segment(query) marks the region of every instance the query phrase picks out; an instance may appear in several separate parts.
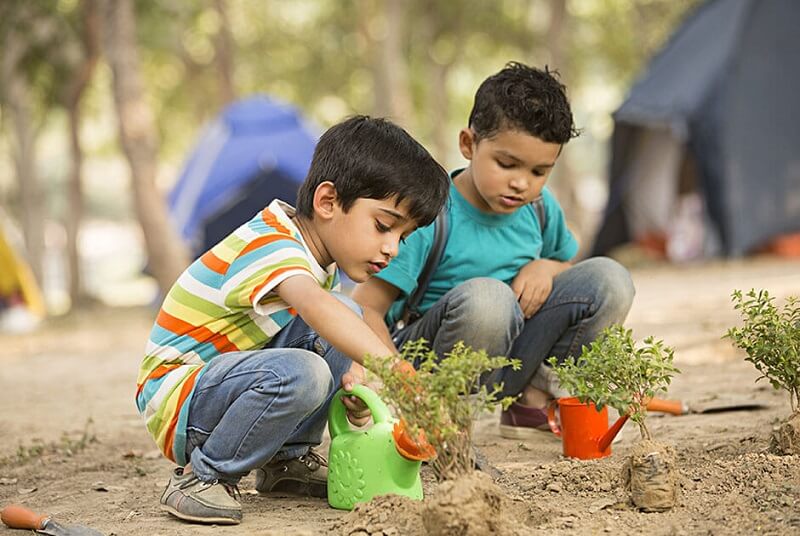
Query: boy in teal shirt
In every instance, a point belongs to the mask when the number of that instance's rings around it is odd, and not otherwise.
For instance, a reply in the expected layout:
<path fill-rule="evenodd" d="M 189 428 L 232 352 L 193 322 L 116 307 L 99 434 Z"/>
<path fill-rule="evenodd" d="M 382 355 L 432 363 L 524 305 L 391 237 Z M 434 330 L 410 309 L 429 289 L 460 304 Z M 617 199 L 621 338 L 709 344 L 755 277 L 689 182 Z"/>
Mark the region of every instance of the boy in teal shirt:
<path fill-rule="evenodd" d="M 511 62 L 501 71 L 485 80 L 477 91 L 468 126 L 459 133 L 459 147 L 469 166 L 453 172 L 448 206 L 450 231 L 443 253 L 420 302 L 421 318 L 390 335 L 388 326 L 394 326 L 407 298 L 413 293 L 433 244 L 433 224 L 413 233 L 387 268 L 355 289 L 353 297 L 364 309 L 364 320 L 389 343 L 401 347 L 407 341 L 425 337 L 440 356 L 448 352 L 459 339 L 492 355 L 506 355 L 522 360 L 521 371 L 503 370 L 497 379 L 504 383 L 503 394 L 520 397 L 501 417 L 501 436 L 522 439 L 547 428 L 545 406 L 550 398 L 563 394 L 544 360 L 555 355 L 559 360 L 579 354 L 582 346 L 590 343 L 607 325 L 624 321 L 632 302 L 634 290 L 628 270 L 609 258 L 594 258 L 572 265 L 579 246 L 566 225 L 562 209 L 545 185 L 565 143 L 577 135 L 565 89 L 550 72 Z M 542 225 L 532 204 L 540 195 L 545 220 Z"/>

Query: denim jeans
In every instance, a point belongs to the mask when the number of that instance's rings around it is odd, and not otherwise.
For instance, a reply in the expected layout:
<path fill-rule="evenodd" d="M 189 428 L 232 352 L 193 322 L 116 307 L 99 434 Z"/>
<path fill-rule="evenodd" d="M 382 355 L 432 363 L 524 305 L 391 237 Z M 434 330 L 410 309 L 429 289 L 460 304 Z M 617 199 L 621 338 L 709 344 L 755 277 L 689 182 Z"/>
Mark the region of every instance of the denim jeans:
<path fill-rule="evenodd" d="M 323 339 L 300 318 L 296 317 L 262 350 L 225 353 L 211 361 L 198 381 L 190 406 L 187 425 L 187 457 L 191 462 L 193 472 L 203 481 L 217 480 L 233 484 L 250 471 L 272 460 L 290 459 L 305 454 L 311 447 L 321 443 L 330 402 L 352 362 Z M 345 295 L 332 294 L 361 316 L 362 310 Z"/>
<path fill-rule="evenodd" d="M 418 320 L 395 335 L 395 341 L 399 348 L 405 342 L 425 338 L 439 357 L 449 352 L 455 343 L 462 340 L 472 348 L 485 350 L 489 355 L 501 355 L 521 359 L 521 370 L 504 369 L 491 377 L 490 382 L 503 382 L 502 396 L 515 396 L 522 392 L 544 360 L 554 355 L 561 362 L 568 356 L 578 356 L 584 345 L 588 345 L 610 324 L 623 322 L 632 304 L 634 289 L 629 272 L 616 261 L 603 257 L 596 257 L 578 263 L 555 277 L 551 293 L 543 305 L 531 318 L 526 320 L 510 286 L 493 278 L 473 278 L 450 290 Z"/>

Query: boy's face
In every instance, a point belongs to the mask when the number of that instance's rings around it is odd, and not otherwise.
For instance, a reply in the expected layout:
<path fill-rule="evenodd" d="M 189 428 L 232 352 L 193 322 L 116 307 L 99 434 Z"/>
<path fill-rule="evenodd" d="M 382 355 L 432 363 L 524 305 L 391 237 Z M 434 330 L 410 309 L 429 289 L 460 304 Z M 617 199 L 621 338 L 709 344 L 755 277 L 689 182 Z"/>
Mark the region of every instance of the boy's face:
<path fill-rule="evenodd" d="M 469 168 L 455 179 L 459 190 L 474 206 L 486 212 L 508 214 L 531 202 L 540 195 L 561 150 L 561 145 L 542 141 L 539 137 L 517 130 L 503 130 L 491 137 L 476 141 L 474 132 L 470 129 L 465 129 L 460 132 L 459 143 L 462 155 L 471 161 Z"/>
<path fill-rule="evenodd" d="M 336 201 L 330 219 L 321 234 L 329 256 L 354 282 L 363 282 L 387 266 L 390 260 L 397 255 L 400 242 L 417 228 L 416 222 L 409 217 L 407 201 L 396 205 L 396 197 L 380 200 L 365 198 L 358 198 L 346 213 Z"/>

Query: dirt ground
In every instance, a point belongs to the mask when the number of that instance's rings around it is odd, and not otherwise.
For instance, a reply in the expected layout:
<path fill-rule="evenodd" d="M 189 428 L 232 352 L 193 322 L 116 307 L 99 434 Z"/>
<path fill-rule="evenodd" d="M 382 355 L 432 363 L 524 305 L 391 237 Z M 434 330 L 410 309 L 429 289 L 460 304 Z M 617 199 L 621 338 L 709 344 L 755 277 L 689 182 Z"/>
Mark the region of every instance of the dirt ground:
<path fill-rule="evenodd" d="M 681 492 L 678 507 L 666 513 L 642 513 L 630 508 L 619 482 L 623 459 L 639 435 L 635 427 L 627 424 L 609 459 L 585 462 L 563 459 L 559 439 L 544 433 L 539 441 L 505 440 L 497 434 L 498 415 L 485 415 L 476 426 L 477 444 L 503 474 L 497 481 L 518 507 L 520 527 L 530 534 L 800 534 L 800 456 L 777 457 L 767 452 L 769 433 L 790 411 L 788 396 L 772 391 L 765 382 L 754 383 L 758 373 L 721 335 L 739 320 L 729 301 L 732 289 L 766 288 L 775 296 L 800 295 L 800 270 L 797 262 L 763 258 L 731 263 L 712 263 L 687 267 L 653 266 L 633 270 L 637 294 L 628 322 L 638 339 L 651 334 L 676 347 L 676 364 L 683 370 L 670 389 L 669 396 L 692 402 L 716 395 L 731 395 L 765 404 L 767 409 L 681 416 L 652 415 L 651 429 L 656 439 L 675 446 L 680 474 Z M 144 309 L 102 309 L 52 321 L 34 335 L 0 335 L 0 505 L 17 502 L 71 524 L 82 523 L 108 534 L 186 535 L 191 534 L 241 534 L 305 535 L 350 532 L 341 528 L 345 513 L 329 508 L 324 500 L 257 497 L 252 476 L 243 481 L 244 524 L 236 527 L 206 527 L 183 524 L 158 510 L 158 497 L 170 473 L 170 463 L 158 456 L 132 403 L 138 362 L 155 312 Z M 424 470 L 427 494 L 436 494 L 429 474 Z M 0 535 L 16 533 L 0 527 Z"/>

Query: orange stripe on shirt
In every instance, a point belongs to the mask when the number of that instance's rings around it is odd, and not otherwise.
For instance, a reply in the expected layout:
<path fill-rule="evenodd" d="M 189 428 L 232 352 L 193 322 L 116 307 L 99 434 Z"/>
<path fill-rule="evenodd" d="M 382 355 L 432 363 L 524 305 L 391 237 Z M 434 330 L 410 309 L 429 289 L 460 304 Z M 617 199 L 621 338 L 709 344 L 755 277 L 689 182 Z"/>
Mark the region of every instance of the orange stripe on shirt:
<path fill-rule="evenodd" d="M 285 226 L 281 223 L 278 220 L 274 214 L 266 208 L 261 212 L 262 220 L 269 226 L 273 228 L 277 231 L 285 234 L 291 236 L 292 234 L 290 230 Z"/>
<path fill-rule="evenodd" d="M 161 378 L 162 377 L 171 371 L 183 365 L 182 363 L 176 363 L 174 364 L 164 364 L 160 365 L 151 371 L 141 384 L 137 385 L 137 389 L 136 396 L 140 394 L 144 387 L 144 386 L 149 380 Z"/>
<path fill-rule="evenodd" d="M 221 353 L 238 350 L 238 348 L 230 341 L 226 335 L 214 332 L 203 326 L 195 326 L 171 315 L 162 309 L 157 316 L 156 323 L 161 327 L 177 335 L 188 335 L 201 343 L 206 342 L 213 344 L 216 349 Z"/>
<path fill-rule="evenodd" d="M 165 436 L 164 453 L 171 461 L 175 462 L 174 449 L 173 445 L 176 425 L 184 403 L 189 394 L 192 392 L 196 378 L 202 368 L 199 368 L 189 375 L 183 382 L 177 403 L 175 412 L 168 426 Z"/>
<path fill-rule="evenodd" d="M 285 272 L 300 269 L 303 267 L 296 265 L 291 266 L 286 266 L 275 270 L 270 273 L 268 278 L 254 288 L 249 297 L 250 302 L 253 303 L 255 298 L 260 291 L 272 281 Z"/>
<path fill-rule="evenodd" d="M 213 271 L 221 275 L 225 275 L 230 265 L 230 264 L 220 259 L 212 252 L 214 251 L 209 250 L 200 257 L 201 262 L 208 268 Z"/>
<path fill-rule="evenodd" d="M 276 241 L 289 239 L 298 243 L 301 243 L 292 236 L 288 236 L 273 234 L 269 235 L 261 236 L 248 243 L 246 247 L 241 250 L 237 256 L 238 258 L 265 245 Z"/>

